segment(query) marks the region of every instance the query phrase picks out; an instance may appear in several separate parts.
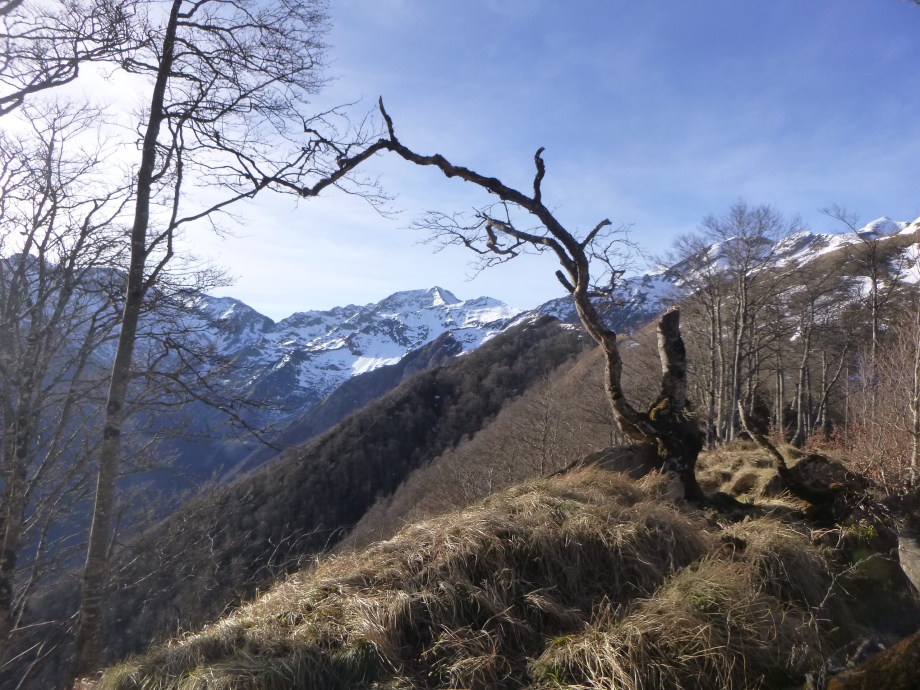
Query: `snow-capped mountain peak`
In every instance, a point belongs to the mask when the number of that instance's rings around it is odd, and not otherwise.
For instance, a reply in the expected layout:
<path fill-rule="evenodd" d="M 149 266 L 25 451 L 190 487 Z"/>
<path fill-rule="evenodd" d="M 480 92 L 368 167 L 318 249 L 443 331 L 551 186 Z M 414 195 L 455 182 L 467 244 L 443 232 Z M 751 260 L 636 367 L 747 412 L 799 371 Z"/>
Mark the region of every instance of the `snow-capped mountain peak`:
<path fill-rule="evenodd" d="M 228 298 L 211 298 L 204 310 L 223 321 L 226 333 L 217 345 L 226 355 L 234 356 L 244 372 L 239 382 L 248 395 L 283 403 L 294 413 L 320 401 L 351 376 L 397 362 L 409 352 L 420 348 L 449 330 L 465 351 L 473 349 L 499 332 L 521 311 L 492 298 L 484 297 L 463 301 L 446 289 L 436 286 L 432 288 L 397 292 L 374 304 L 344 306 L 322 311 L 315 310 L 298 312 L 275 323 L 239 301 Z"/>

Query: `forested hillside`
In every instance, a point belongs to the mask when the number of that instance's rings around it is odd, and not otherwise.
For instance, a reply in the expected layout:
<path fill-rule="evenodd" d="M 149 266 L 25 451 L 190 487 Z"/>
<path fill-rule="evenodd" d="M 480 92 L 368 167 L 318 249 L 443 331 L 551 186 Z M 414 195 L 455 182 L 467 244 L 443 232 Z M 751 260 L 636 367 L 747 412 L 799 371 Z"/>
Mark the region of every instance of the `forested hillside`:
<path fill-rule="evenodd" d="M 463 357 L 410 377 L 394 390 L 371 403 L 304 447 L 292 448 L 260 470 L 208 491 L 115 553 L 116 567 L 107 597 L 109 608 L 107 648 L 113 660 L 145 649 L 151 640 L 208 622 L 270 584 L 275 577 L 303 565 L 331 546 L 362 517 L 377 498 L 392 493 L 411 471 L 430 462 L 447 449 L 475 433 L 511 399 L 518 396 L 585 349 L 587 343 L 579 330 L 561 326 L 549 316 L 516 326 Z M 65 631 L 72 612 L 73 590 L 66 580 L 39 596 L 30 612 L 29 624 L 47 621 Z M 34 683 L 56 683 L 65 654 L 47 662 Z M 47 625 L 40 634 L 47 640 Z"/>

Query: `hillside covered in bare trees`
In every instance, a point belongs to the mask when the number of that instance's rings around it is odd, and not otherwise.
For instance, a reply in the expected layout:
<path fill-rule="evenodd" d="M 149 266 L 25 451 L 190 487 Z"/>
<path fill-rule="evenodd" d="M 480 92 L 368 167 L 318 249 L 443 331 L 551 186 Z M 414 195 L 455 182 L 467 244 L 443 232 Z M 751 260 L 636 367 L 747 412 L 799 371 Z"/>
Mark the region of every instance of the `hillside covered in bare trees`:
<path fill-rule="evenodd" d="M 320 0 L 0 0 L 0 690 L 499 690 L 767 690 L 920 687 L 920 222 L 917 213 L 920 0 L 659 3 L 526 1 Z M 462 300 L 444 287 L 475 279 L 478 297 Z"/>

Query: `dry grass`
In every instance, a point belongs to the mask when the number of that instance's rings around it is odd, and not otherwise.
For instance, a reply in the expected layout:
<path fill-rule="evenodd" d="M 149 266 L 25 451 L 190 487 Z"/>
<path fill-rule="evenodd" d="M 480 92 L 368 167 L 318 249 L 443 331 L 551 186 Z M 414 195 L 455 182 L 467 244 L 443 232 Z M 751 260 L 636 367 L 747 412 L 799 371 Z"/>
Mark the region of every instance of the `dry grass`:
<path fill-rule="evenodd" d="M 708 559 L 696 567 L 686 569 L 676 575 L 652 597 L 635 603 L 623 618 L 605 608 L 583 633 L 555 642 L 533 666 L 533 675 L 550 687 L 561 684 L 570 687 L 628 690 L 663 690 L 691 688 L 741 688 L 758 687 L 771 676 L 788 681 L 806 668 L 819 642 L 818 631 L 799 610 L 767 594 L 751 580 L 750 571 L 741 563 Z"/>
<path fill-rule="evenodd" d="M 661 478 L 650 477 L 637 484 L 620 475 L 593 468 L 517 486 L 467 509 L 406 527 L 392 540 L 319 562 L 219 623 L 105 672 L 96 690 L 272 690 L 284 688 L 485 688 L 564 684 L 596 688 L 686 688 L 757 687 L 767 673 L 798 675 L 813 658 L 823 634 L 810 612 L 828 590 L 829 565 L 807 538 L 775 520 L 748 521 L 725 529 L 657 499 L 668 491 Z"/>
<path fill-rule="evenodd" d="M 768 484 L 776 475 L 772 460 L 767 453 L 749 441 L 736 440 L 718 450 L 700 455 L 697 467 L 698 479 L 703 489 L 710 492 L 721 491 L 745 500 L 767 506 L 773 505 L 778 507 L 797 508 L 803 505 L 788 494 L 775 497 L 764 491 Z M 794 466 L 803 453 L 787 444 L 781 444 L 780 449 L 790 466 Z"/>

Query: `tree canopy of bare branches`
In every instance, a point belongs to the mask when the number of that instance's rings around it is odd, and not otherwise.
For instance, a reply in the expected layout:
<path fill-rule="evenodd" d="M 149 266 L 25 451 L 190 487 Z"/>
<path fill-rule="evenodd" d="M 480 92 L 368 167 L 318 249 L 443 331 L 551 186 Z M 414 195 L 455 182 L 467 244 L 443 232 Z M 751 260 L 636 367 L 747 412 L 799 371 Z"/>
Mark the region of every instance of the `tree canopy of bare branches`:
<path fill-rule="evenodd" d="M 93 519 L 86 561 L 74 677 L 94 671 L 101 659 L 101 612 L 115 484 L 122 452 L 121 440 L 142 305 L 176 256 L 176 234 L 191 223 L 210 222 L 217 230 L 216 217 L 230 212 L 233 205 L 269 191 L 309 198 L 332 186 L 360 194 L 375 204 L 383 200 L 375 185 L 354 177 L 356 167 L 383 148 L 362 123 L 354 127 L 337 111 L 310 114 L 309 98 L 322 84 L 323 36 L 327 28 L 324 0 L 296 0 L 280 3 L 263 3 L 252 0 L 172 0 L 159 6 L 163 12 L 135 15 L 144 21 L 130 30 L 145 36 L 136 49 L 120 57 L 119 68 L 147 82 L 149 101 L 138 130 L 140 142 L 123 307 L 107 399 Z"/>
<path fill-rule="evenodd" d="M 6 0 L 0 6 L 0 116 L 14 112 L 33 97 L 72 82 L 78 78 L 83 67 L 90 62 L 115 63 L 131 53 L 143 39 L 142 33 L 136 32 L 142 5 L 134 0 L 67 0 L 32 5 L 19 0 Z"/>

